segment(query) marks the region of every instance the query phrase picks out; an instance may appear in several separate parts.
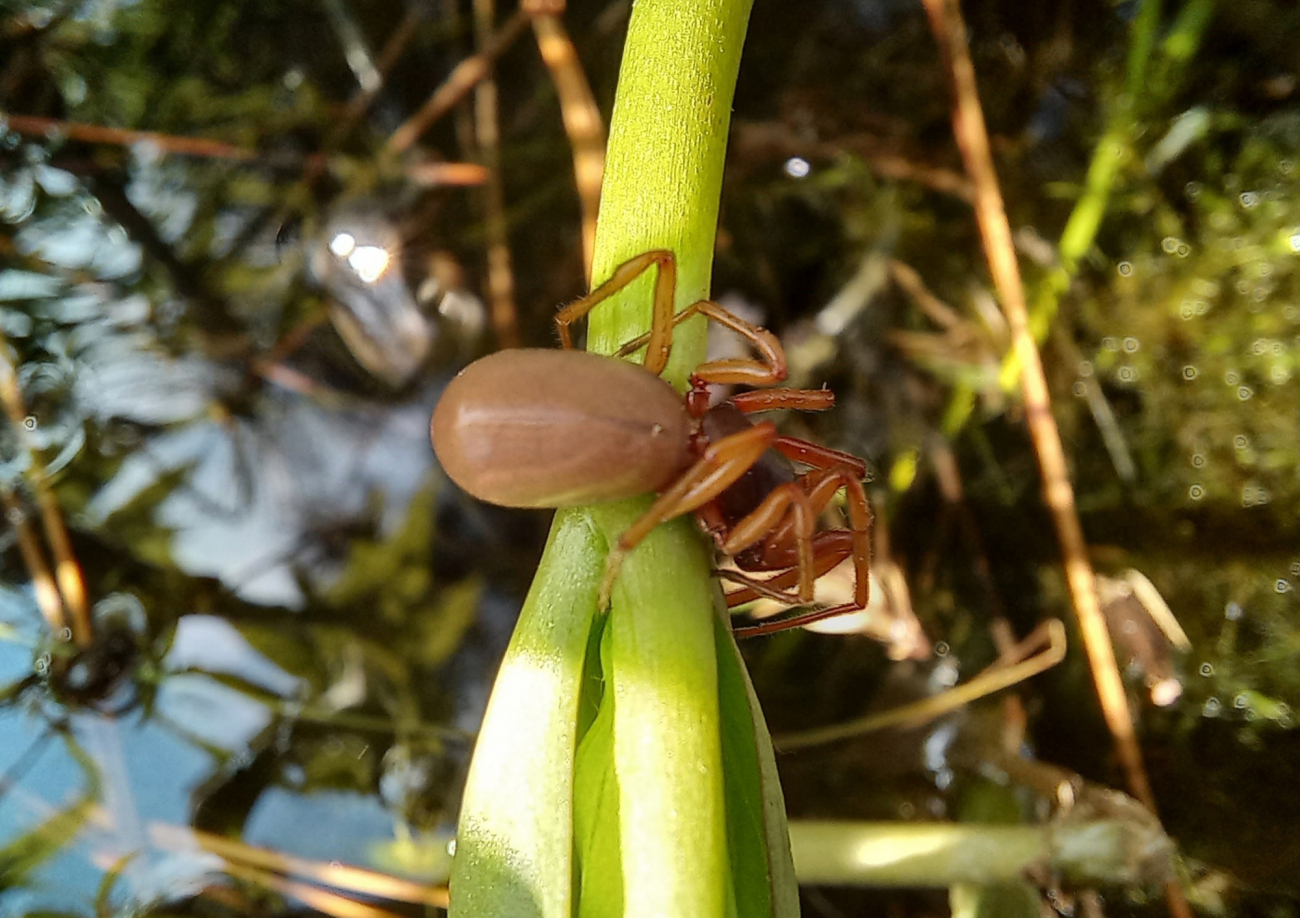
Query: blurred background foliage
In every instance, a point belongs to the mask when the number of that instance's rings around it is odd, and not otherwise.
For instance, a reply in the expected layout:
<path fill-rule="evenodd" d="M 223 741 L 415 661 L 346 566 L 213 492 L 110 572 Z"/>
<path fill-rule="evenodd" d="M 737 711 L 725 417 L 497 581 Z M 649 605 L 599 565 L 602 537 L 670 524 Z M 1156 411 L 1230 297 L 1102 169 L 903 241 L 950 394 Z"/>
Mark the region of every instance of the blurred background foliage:
<path fill-rule="evenodd" d="M 440 883 L 472 735 L 545 533 L 546 517 L 478 505 L 441 478 L 427 443 L 427 419 L 445 380 L 492 344 L 511 309 L 524 344 L 552 346 L 552 310 L 584 289 L 580 205 L 557 92 L 530 30 L 515 28 L 498 61 L 499 149 L 466 97 L 404 147 L 392 140 L 455 67 L 488 41 L 466 2 L 12 0 L 0 6 L 0 298 L 8 417 L 0 432 L 0 488 L 8 523 L 0 538 L 0 900 L 5 914 L 349 914 L 328 889 L 435 907 L 397 877 Z M 1300 747 L 1294 719 L 1300 688 L 1300 9 L 1285 0 L 1020 3 L 980 0 L 965 7 L 982 97 L 1094 562 L 1100 572 L 1154 790 L 1195 907 L 1208 915 L 1300 913 Z M 838 409 L 781 424 L 871 460 L 879 530 L 877 571 L 896 574 L 859 634 L 786 633 L 744 646 L 775 734 L 828 724 L 939 692 L 994 660 L 996 622 L 1021 635 L 1069 606 L 1015 387 L 1006 385 L 1006 331 L 992 297 L 950 127 L 947 84 L 920 5 L 902 0 L 757 2 L 742 66 L 715 269 L 715 293 L 783 336 L 797 385 L 831 385 Z M 1064 663 L 1003 701 L 986 701 L 928 726 L 793 752 L 780 759 L 792 817 L 1033 822 L 1049 816 L 1052 796 L 1007 762 L 1051 764 L 1103 785 L 1123 785 L 1076 642 Z M 629 4 L 573 0 L 564 18 L 600 109 L 608 117 Z M 810 889 L 806 914 L 943 914 L 941 893 Z M 1100 898 L 1052 889 L 1054 908 L 1156 913 L 1153 890 L 1112 888 Z M 513 295 L 490 285 L 491 177 L 501 181 Z M 1191 649 L 1174 648 L 1131 611 L 1145 581 L 1183 624 Z M 89 626 L 49 617 L 72 606 L 60 558 L 81 569 Z M 389 886 L 329 873 L 342 863 L 372 868 Z M 933 650 L 898 635 L 917 620 Z M 255 848 L 302 861 L 256 861 Z"/>

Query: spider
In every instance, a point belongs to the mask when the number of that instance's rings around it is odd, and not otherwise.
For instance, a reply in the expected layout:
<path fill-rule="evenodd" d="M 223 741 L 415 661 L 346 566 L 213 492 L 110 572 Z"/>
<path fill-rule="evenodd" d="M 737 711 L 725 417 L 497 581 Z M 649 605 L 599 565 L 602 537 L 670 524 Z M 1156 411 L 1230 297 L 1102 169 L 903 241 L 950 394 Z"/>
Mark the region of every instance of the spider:
<path fill-rule="evenodd" d="M 740 588 L 726 594 L 729 608 L 764 596 L 792 606 L 812 603 L 817 578 L 851 556 L 856 573 L 851 602 L 737 629 L 737 635 L 766 634 L 864 608 L 868 602 L 871 512 L 863 484 L 866 463 L 851 455 L 779 434 L 771 421 L 751 421 L 749 414 L 774 409 L 817 411 L 834 407 L 834 395 L 827 390 L 757 389 L 737 394 L 710 408 L 710 385 L 775 386 L 787 377 L 786 357 L 778 339 L 709 300 L 700 300 L 673 314 L 677 270 L 672 253 L 657 249 L 628 260 L 590 294 L 561 309 L 555 318 L 563 350 L 518 349 L 496 352 L 468 366 L 448 384 L 430 423 L 433 445 L 444 470 L 463 490 L 484 501 L 511 507 L 570 507 L 658 492 L 655 502 L 611 547 L 599 600 L 604 609 L 623 558 L 659 524 L 693 512 L 722 554 L 732 557 L 738 569 L 717 572 Z M 656 268 L 652 329 L 607 357 L 573 349 L 570 326 L 643 273 Z M 700 314 L 750 341 L 758 357 L 711 360 L 696 367 L 684 398 L 662 379 L 676 325 Z M 817 516 L 842 489 L 847 503 L 849 528 L 816 531 Z M 644 348 L 646 353 L 641 367 L 622 359 Z"/>

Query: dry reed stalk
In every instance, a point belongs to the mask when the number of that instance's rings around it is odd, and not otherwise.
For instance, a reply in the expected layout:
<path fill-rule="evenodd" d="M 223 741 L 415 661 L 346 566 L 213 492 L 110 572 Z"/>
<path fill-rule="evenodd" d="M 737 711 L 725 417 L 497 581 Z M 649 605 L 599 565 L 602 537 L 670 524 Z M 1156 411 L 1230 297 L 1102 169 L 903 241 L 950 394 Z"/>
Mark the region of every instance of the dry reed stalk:
<path fill-rule="evenodd" d="M 14 529 L 21 556 L 32 580 L 36 602 L 52 633 L 61 634 L 68 625 L 59 593 L 52 574 L 41 552 L 38 540 L 25 513 L 13 492 L 7 488 L 0 488 L 0 501 L 3 505 L 6 517 Z"/>
<path fill-rule="evenodd" d="M 40 117 L 0 113 L 9 129 L 28 136 L 48 138 L 55 135 L 79 142 L 123 146 L 131 146 L 138 143 L 151 143 L 164 153 L 243 161 L 254 160 L 260 155 L 257 151 L 209 139 L 171 135 L 162 133 L 118 128 Z"/>
<path fill-rule="evenodd" d="M 127 147 L 140 143 L 152 143 L 164 154 L 219 159 L 280 169 L 304 167 L 304 178 L 310 181 L 322 174 L 328 164 L 328 157 L 322 153 L 301 157 L 266 156 L 258 151 L 208 139 L 120 128 L 34 116 L 16 115 L 0 112 L 0 120 L 16 133 L 31 137 L 47 139 L 58 136 L 80 143 Z M 458 162 L 416 162 L 404 165 L 403 172 L 411 181 L 425 185 L 453 185 L 462 186 L 482 184 L 487 175 L 479 164 Z"/>
<path fill-rule="evenodd" d="M 524 6 L 534 12 L 533 27 L 540 54 L 551 75 L 560 105 L 562 118 L 573 152 L 575 180 L 582 210 L 583 261 L 586 280 L 590 283 L 596 224 L 604 167 L 606 136 L 603 121 L 575 48 L 560 15 L 563 5 L 533 0 Z"/>
<path fill-rule="evenodd" d="M 241 841 L 205 831 L 166 823 L 158 822 L 149 824 L 148 832 L 151 843 L 160 850 L 172 851 L 189 846 L 196 846 L 218 856 L 235 868 L 259 872 L 259 881 L 269 874 L 296 878 L 356 895 L 374 896 L 394 901 L 447 908 L 447 887 L 424 884 L 368 869 L 335 862 L 326 863 L 289 855 L 270 849 L 249 845 Z"/>
<path fill-rule="evenodd" d="M 500 168 L 499 104 L 497 88 L 490 65 L 475 89 L 474 108 L 474 121 L 479 160 L 487 170 L 487 179 L 483 187 L 487 266 L 487 289 L 491 322 L 500 348 L 518 347 L 518 325 L 514 293 L 515 287 L 508 241 L 508 227 L 505 213 L 504 192 Z M 493 33 L 495 10 L 494 0 L 474 0 L 473 6 L 476 41 L 480 49 L 479 56 L 485 55 L 496 37 Z M 526 15 L 522 9 L 516 16 Z"/>
<path fill-rule="evenodd" d="M 1098 599 L 1058 427 L 1051 412 L 1050 395 L 1039 352 L 1029 326 L 1025 297 L 1011 232 L 992 158 L 965 27 L 958 0 L 922 0 L 954 90 L 952 117 L 954 134 L 967 172 L 976 187 L 975 212 L 990 272 L 1011 331 L 1013 348 L 1022 368 L 1021 381 L 1027 422 L 1044 481 L 1044 494 L 1060 541 L 1068 585 L 1105 720 L 1113 736 L 1131 793 L 1154 813 L 1155 803 L 1139 748 L 1124 686 Z M 1190 918 L 1190 910 L 1179 888 L 1172 882 L 1165 887 L 1170 911 L 1180 918 Z"/>
<path fill-rule="evenodd" d="M 340 894 L 293 880 L 256 868 L 227 863 L 223 871 L 229 876 L 274 892 L 302 903 L 312 909 L 335 918 L 401 918 L 395 912 L 348 898 Z"/>
<path fill-rule="evenodd" d="M 1065 658 L 1066 644 L 1064 626 L 1058 619 L 1048 619 L 1004 656 L 968 682 L 932 696 L 882 712 L 840 724 L 773 737 L 777 750 L 784 751 L 847 739 L 890 727 L 915 728 L 981 698 L 1019 683 L 1057 665 Z"/>
<path fill-rule="evenodd" d="M 452 109 L 472 89 L 488 76 L 495 61 L 514 41 L 528 24 L 530 16 L 520 9 L 490 38 L 485 40 L 477 53 L 458 64 L 418 111 L 394 131 L 387 144 L 389 151 L 400 153 L 409 149 L 432 124 Z"/>
<path fill-rule="evenodd" d="M 953 129 L 967 169 L 976 187 L 976 215 L 992 279 L 1012 331 L 1012 345 L 1024 370 L 1021 377 L 1027 422 L 1043 476 L 1045 496 L 1061 543 L 1068 583 L 1106 720 L 1115 738 L 1134 795 L 1145 803 L 1152 799 L 1137 745 L 1127 699 L 1095 591 L 1094 579 L 1075 505 L 1059 431 L 1052 416 L 1049 392 L 1038 349 L 1029 331 L 1023 286 L 990 149 L 963 22 L 954 0 L 923 0 L 954 87 Z"/>
<path fill-rule="evenodd" d="M 28 418 L 7 338 L 0 334 L 0 401 L 20 447 L 28 451 L 31 463 L 25 475 L 35 496 L 47 541 L 54 559 L 54 582 L 70 620 L 72 640 L 80 647 L 88 646 L 94 637 L 82 573 L 73 553 L 68 532 L 39 454 L 27 436 Z M 33 535 L 27 530 L 28 539 L 23 541 L 24 526 L 18 525 L 21 552 L 37 586 L 42 612 L 53 627 L 55 621 L 66 621 L 62 613 L 55 615 L 49 597 L 41 598 L 42 584 L 48 583 L 48 571 Z M 18 519 L 22 519 L 21 510 L 14 495 L 6 490 L 6 510 Z M 60 624 L 55 633 L 62 631 L 64 626 Z"/>

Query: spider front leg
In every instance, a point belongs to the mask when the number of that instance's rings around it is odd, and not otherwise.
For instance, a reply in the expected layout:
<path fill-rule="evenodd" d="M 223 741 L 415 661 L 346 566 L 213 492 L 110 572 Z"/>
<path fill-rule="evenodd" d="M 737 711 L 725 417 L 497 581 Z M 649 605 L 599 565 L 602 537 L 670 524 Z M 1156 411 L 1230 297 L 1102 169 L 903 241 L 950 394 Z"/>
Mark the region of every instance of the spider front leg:
<path fill-rule="evenodd" d="M 729 402 L 744 414 L 770 410 L 785 409 L 803 411 L 818 411 L 827 410 L 835 406 L 835 394 L 827 389 L 793 389 L 784 388 L 778 389 L 748 391 L 731 396 Z"/>
<path fill-rule="evenodd" d="M 859 611 L 865 607 L 852 602 L 828 608 L 802 613 L 786 618 L 763 622 L 755 625 L 733 627 L 733 635 L 738 638 L 755 637 L 806 626 L 824 620 Z"/>
<path fill-rule="evenodd" d="M 784 351 L 777 338 L 767 330 L 749 323 L 712 301 L 700 300 L 690 305 L 671 317 L 670 329 L 697 315 L 701 315 L 735 332 L 752 344 L 759 354 L 759 359 L 747 358 L 731 358 L 709 361 L 699 365 L 692 375 L 693 382 L 704 385 L 713 384 L 744 384 L 754 386 L 769 386 L 783 381 L 789 373 Z M 652 342 L 657 328 L 624 344 L 613 356 L 628 356 Z"/>
<path fill-rule="evenodd" d="M 799 484 L 792 482 L 778 487 L 765 497 L 757 508 L 738 522 L 722 541 L 722 552 L 734 557 L 757 543 L 766 543 L 770 533 L 779 528 L 790 533 L 787 539 L 792 541 L 798 578 L 797 602 L 806 603 L 813 601 L 815 580 L 813 541 L 816 519 L 816 513 L 808 495 Z M 784 519 L 787 526 L 781 526 Z"/>
<path fill-rule="evenodd" d="M 661 374 L 667 363 L 671 348 L 674 300 L 676 289 L 676 268 L 674 255 L 668 250 L 652 250 L 629 260 L 616 268 L 609 279 L 585 296 L 560 310 L 554 318 L 563 348 L 572 349 L 570 325 L 592 311 L 595 307 L 626 287 L 642 274 L 657 265 L 658 271 L 655 282 L 651 331 L 640 339 L 642 346 L 648 345 L 643 364 L 646 369 L 656 375 Z M 625 356 L 622 350 L 617 356 Z"/>
<path fill-rule="evenodd" d="M 840 490 L 844 490 L 849 507 L 850 525 L 848 530 L 833 530 L 847 533 L 852 540 L 853 552 L 859 573 L 865 572 L 870 556 L 870 530 L 871 516 L 864 489 L 856 470 L 836 465 L 830 468 L 816 469 L 805 474 L 801 480 L 814 512 L 819 514 Z M 785 521 L 770 537 L 757 555 L 761 566 L 754 568 L 760 570 L 775 570 L 792 566 L 791 556 L 788 548 L 794 535 L 791 521 Z M 779 437 L 776 448 L 781 446 Z"/>
<path fill-rule="evenodd" d="M 625 358 L 645 346 L 644 368 L 657 375 L 662 374 L 671 350 L 673 328 L 696 315 L 701 315 L 736 332 L 752 343 L 760 355 L 760 359 L 734 358 L 707 362 L 698 366 L 693 376 L 704 383 L 745 384 L 759 386 L 775 384 L 785 379 L 787 372 L 786 358 L 779 342 L 770 332 L 749 323 L 712 301 L 700 300 L 674 314 L 676 286 L 676 268 L 674 255 L 668 250 L 653 250 L 635 257 L 617 267 L 609 279 L 585 296 L 560 310 L 554 318 L 562 345 L 566 349 L 572 348 L 571 325 L 652 268 L 657 267 L 650 331 L 624 344 L 613 356 Z"/>
<path fill-rule="evenodd" d="M 828 470 L 838 466 L 849 471 L 852 477 L 861 482 L 867 475 L 866 463 L 861 459 L 850 454 L 817 445 L 807 441 L 791 437 L 779 437 L 773 447 L 793 461 L 818 469 Z"/>

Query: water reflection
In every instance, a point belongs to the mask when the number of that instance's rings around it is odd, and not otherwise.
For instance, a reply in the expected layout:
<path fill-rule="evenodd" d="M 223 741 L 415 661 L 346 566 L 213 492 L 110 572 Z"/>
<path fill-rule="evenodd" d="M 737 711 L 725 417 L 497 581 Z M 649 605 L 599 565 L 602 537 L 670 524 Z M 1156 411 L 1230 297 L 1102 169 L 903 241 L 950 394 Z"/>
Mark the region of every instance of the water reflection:
<path fill-rule="evenodd" d="M 329 317 L 353 354 L 366 369 L 396 388 L 405 385 L 422 366 L 433 344 L 436 328 L 422 315 L 402 270 L 402 241 L 396 228 L 384 214 L 356 207 L 339 209 L 328 221 L 319 241 L 313 242 L 309 263 L 312 275 L 332 299 Z"/>
<path fill-rule="evenodd" d="M 489 593 L 490 627 L 474 626 L 483 584 L 430 579 L 433 521 L 440 501 L 455 515 L 456 495 L 442 498 L 426 429 L 445 370 L 428 367 L 439 320 L 426 318 L 412 291 L 424 280 L 401 263 L 405 242 L 382 210 L 341 208 L 323 232 L 353 235 L 352 249 L 321 263 L 319 233 L 286 253 L 257 228 L 259 214 L 209 187 L 203 172 L 144 142 L 131 148 L 123 176 L 92 175 L 49 165 L 51 148 L 28 144 L 0 178 L 0 215 L 14 229 L 0 276 L 0 328 L 16 349 L 19 385 L 31 423 L 0 436 L 5 488 L 21 493 L 34 474 L 76 482 L 67 505 L 94 603 L 94 639 L 82 650 L 48 632 L 32 585 L 9 568 L 0 590 L 0 678 L 8 687 L 0 714 L 0 822 L 7 911 L 83 910 L 104 881 L 114 906 L 142 908 L 199 894 L 234 869 L 183 828 L 189 824 L 304 857 L 419 869 L 425 884 L 437 884 L 469 744 L 517 599 L 510 590 Z M 303 289 L 318 291 L 344 347 L 331 351 L 327 331 L 309 321 L 293 347 L 275 349 L 282 328 L 295 323 Z M 460 302 L 460 325 L 473 326 L 476 298 L 449 288 L 427 294 L 432 306 Z M 404 589 L 373 605 L 387 578 L 404 578 Z M 357 365 L 387 385 L 377 392 L 353 374 Z M 452 333 L 452 355 L 467 344 Z"/>

